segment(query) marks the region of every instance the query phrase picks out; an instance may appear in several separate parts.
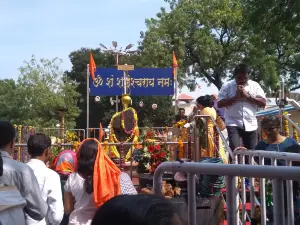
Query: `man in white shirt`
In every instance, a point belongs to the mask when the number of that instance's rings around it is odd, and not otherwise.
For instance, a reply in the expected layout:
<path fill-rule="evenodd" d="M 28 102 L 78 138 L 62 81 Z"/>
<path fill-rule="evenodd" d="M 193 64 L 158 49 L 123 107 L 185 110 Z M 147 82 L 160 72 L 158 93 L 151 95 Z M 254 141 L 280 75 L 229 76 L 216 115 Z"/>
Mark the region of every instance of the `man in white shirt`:
<path fill-rule="evenodd" d="M 28 149 L 28 152 L 31 156 L 31 158 L 27 164 L 33 170 L 39 184 L 42 194 L 43 200 L 47 203 L 48 207 L 48 211 L 46 216 L 44 220 L 38 222 L 27 216 L 27 225 L 37 224 L 42 225 L 59 225 L 63 218 L 64 210 L 62 196 L 61 185 L 59 175 L 54 171 L 46 167 L 46 163 L 48 162 L 51 155 L 51 139 L 46 135 L 41 133 L 37 133 L 29 138 L 27 145 Z"/>
<path fill-rule="evenodd" d="M 257 132 L 258 125 L 256 117 L 256 113 L 259 107 L 265 107 L 266 103 L 265 94 L 261 87 L 257 82 L 250 80 L 248 76 L 250 71 L 247 65 L 241 64 L 235 68 L 234 73 L 235 79 L 229 82 L 222 87 L 219 93 L 218 107 L 220 108 L 225 107 L 225 121 L 228 133 L 229 141 L 230 148 L 233 150 L 241 146 L 240 140 L 242 139 L 245 148 L 250 149 L 255 149 L 257 142 Z"/>

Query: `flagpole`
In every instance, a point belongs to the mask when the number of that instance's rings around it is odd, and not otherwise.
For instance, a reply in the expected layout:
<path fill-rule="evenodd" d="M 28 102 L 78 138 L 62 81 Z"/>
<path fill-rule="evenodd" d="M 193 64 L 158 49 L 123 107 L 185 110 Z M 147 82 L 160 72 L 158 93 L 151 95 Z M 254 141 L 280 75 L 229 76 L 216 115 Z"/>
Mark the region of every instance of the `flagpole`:
<path fill-rule="evenodd" d="M 177 74 L 177 66 L 175 69 L 174 83 L 175 81 L 175 92 L 174 90 L 175 94 L 175 116 L 177 114 L 178 110 L 178 103 L 177 105 L 178 98 L 177 100 L 178 96 L 177 95 L 178 89 Z"/>
<path fill-rule="evenodd" d="M 86 105 L 87 107 L 86 112 L 87 114 L 86 121 L 87 119 L 86 124 L 87 134 L 86 138 L 89 138 L 89 130 L 90 132 L 89 125 L 89 116 L 90 112 L 89 101 L 89 93 L 90 95 L 89 91 L 90 93 L 89 86 L 89 82 L 90 78 L 88 77 L 90 77 L 89 68 L 89 64 L 87 64 L 87 88 L 86 99 L 87 103 Z"/>

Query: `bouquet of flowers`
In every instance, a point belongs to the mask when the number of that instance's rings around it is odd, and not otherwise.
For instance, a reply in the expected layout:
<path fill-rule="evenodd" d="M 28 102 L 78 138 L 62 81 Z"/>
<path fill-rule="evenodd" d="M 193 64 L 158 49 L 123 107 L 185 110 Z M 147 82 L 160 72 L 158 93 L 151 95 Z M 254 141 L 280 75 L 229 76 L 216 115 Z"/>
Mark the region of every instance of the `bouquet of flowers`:
<path fill-rule="evenodd" d="M 140 148 L 136 150 L 134 156 L 134 160 L 139 163 L 138 168 L 138 172 L 141 173 L 145 173 L 147 172 L 154 173 L 155 169 L 163 162 L 168 160 L 170 155 L 169 148 L 168 150 L 167 144 L 166 144 L 155 139 L 155 133 L 154 131 L 150 129 L 140 136 L 142 144 Z"/>

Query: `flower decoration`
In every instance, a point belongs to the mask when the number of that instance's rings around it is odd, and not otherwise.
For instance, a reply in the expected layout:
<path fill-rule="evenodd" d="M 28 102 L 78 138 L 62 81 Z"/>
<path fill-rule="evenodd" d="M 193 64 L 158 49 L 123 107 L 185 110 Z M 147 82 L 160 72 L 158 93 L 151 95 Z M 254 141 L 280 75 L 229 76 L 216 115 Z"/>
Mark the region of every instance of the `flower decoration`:
<path fill-rule="evenodd" d="M 285 118 L 283 119 L 284 127 L 284 132 L 286 137 L 289 137 L 290 136 L 289 123 L 287 119 Z M 288 113 L 286 112 L 283 114 L 288 115 Z"/>
<path fill-rule="evenodd" d="M 172 126 L 175 128 L 180 128 L 180 129 L 184 127 L 184 125 L 188 122 L 185 120 L 181 120 L 179 121 Z"/>
<path fill-rule="evenodd" d="M 299 141 L 299 137 L 297 129 L 293 126 L 293 137 L 298 143 Z M 298 126 L 298 123 L 295 124 Z"/>
<path fill-rule="evenodd" d="M 137 124 L 138 118 L 136 110 L 130 107 L 120 112 L 118 112 L 113 115 L 111 119 L 109 127 L 110 127 L 110 142 L 114 143 L 118 143 L 120 142 L 117 138 L 114 131 L 113 126 L 114 119 L 119 116 L 121 116 L 121 126 L 126 134 L 128 135 L 128 138 L 123 142 L 126 143 L 130 141 L 135 142 L 139 141 L 138 140 L 139 134 L 138 122 Z M 126 126 L 125 125 L 125 112 L 128 111 L 132 111 L 133 115 L 134 124 L 132 130 L 127 130 Z M 110 149 L 111 154 L 115 156 L 114 157 L 120 158 L 120 155 L 116 147 L 117 146 L 111 146 Z M 131 154 L 131 150 L 129 150 L 125 157 L 127 161 L 129 159 Z"/>
<path fill-rule="evenodd" d="M 139 163 L 138 170 L 138 172 L 142 173 L 149 172 L 154 173 L 155 169 L 163 162 L 169 160 L 170 154 L 167 144 L 164 143 L 157 140 L 155 140 L 155 134 L 154 130 L 150 129 L 149 129 L 142 134 L 140 138 L 142 144 L 139 149 L 136 150 L 134 154 L 134 160 Z"/>
<path fill-rule="evenodd" d="M 182 140 L 180 139 L 178 142 L 178 159 L 180 159 L 184 158 L 184 145 Z"/>

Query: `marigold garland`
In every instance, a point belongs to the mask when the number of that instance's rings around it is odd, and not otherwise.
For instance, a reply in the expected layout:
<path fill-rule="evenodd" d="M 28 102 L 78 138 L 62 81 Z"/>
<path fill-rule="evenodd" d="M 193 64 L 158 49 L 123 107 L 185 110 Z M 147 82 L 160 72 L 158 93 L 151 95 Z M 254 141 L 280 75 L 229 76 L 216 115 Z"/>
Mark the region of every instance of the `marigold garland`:
<path fill-rule="evenodd" d="M 293 137 L 298 143 L 299 141 L 299 137 L 297 129 L 293 126 Z M 295 124 L 298 126 L 298 123 Z"/>
<path fill-rule="evenodd" d="M 289 124 L 287 119 L 284 118 L 283 122 L 284 120 L 284 128 L 285 136 L 288 137 L 290 136 Z M 286 115 L 287 115 L 287 113 L 283 113 Z"/>
<path fill-rule="evenodd" d="M 135 109 L 134 109 L 130 107 L 126 109 L 121 112 L 118 112 L 113 115 L 110 122 L 110 142 L 115 143 L 120 143 L 115 134 L 113 128 L 113 123 L 114 119 L 118 116 L 121 116 L 121 126 L 124 130 L 126 134 L 131 135 L 122 143 L 126 143 L 133 139 L 133 142 L 138 142 L 139 130 L 137 123 L 138 117 Z M 127 131 L 125 127 L 125 123 L 124 112 L 128 111 L 131 110 L 133 114 L 134 123 L 134 127 L 132 130 L 128 131 Z M 111 149 L 111 153 L 115 155 L 118 158 L 120 158 L 120 155 L 116 147 L 117 146 L 111 146 L 110 151 Z M 132 150 L 133 150 L 134 146 L 132 146 L 127 153 L 125 159 L 127 160 L 126 161 L 130 158 Z"/>
<path fill-rule="evenodd" d="M 184 145 L 182 140 L 180 139 L 178 142 L 178 158 L 180 159 L 184 158 Z"/>
<path fill-rule="evenodd" d="M 184 125 L 188 122 L 185 120 L 181 120 L 179 121 L 172 126 L 175 128 L 180 128 L 180 129 L 184 127 Z"/>

